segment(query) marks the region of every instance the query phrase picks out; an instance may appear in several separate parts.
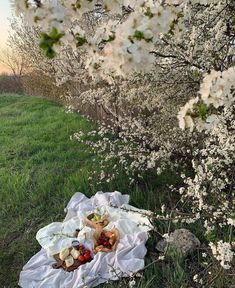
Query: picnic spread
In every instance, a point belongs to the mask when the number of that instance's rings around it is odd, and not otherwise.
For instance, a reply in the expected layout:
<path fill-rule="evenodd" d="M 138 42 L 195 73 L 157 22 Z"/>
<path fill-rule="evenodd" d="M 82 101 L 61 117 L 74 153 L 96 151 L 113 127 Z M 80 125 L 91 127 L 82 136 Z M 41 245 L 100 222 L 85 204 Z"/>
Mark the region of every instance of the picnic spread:
<path fill-rule="evenodd" d="M 36 238 L 39 243 L 42 247 L 41 251 L 34 255 L 23 268 L 20 274 L 19 285 L 23 288 L 71 288 L 94 287 L 109 280 L 117 280 L 123 277 L 127 277 L 144 268 L 144 258 L 147 251 L 145 245 L 148 238 L 148 233 L 152 228 L 149 218 L 151 212 L 129 205 L 129 195 L 124 195 L 116 191 L 114 192 L 98 192 L 90 198 L 79 192 L 75 193 L 69 202 L 66 208 L 67 214 L 63 222 L 55 222 L 48 225 L 38 231 Z"/>

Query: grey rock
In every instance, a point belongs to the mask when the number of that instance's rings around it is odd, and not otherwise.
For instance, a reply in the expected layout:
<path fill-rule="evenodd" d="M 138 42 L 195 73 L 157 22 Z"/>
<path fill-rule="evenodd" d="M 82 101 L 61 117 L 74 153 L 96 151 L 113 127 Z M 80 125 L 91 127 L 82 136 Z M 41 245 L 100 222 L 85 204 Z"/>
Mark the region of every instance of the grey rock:
<path fill-rule="evenodd" d="M 172 249 L 175 249 L 179 251 L 183 254 L 185 255 L 190 253 L 200 246 L 200 242 L 198 238 L 192 233 L 187 229 L 178 229 L 171 233 L 168 240 L 164 239 L 159 241 L 156 246 L 156 249 L 161 252 L 165 252 L 167 246 Z"/>

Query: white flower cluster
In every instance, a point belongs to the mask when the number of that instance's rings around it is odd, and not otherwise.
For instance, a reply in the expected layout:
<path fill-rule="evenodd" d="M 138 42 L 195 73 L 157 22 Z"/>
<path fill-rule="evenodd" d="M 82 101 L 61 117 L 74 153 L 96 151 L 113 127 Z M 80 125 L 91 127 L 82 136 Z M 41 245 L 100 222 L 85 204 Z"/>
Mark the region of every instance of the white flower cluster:
<path fill-rule="evenodd" d="M 200 213 L 200 221 L 204 222 L 205 232 L 209 235 L 218 229 L 227 227 L 231 230 L 234 223 L 233 215 L 235 202 L 234 183 L 235 149 L 235 103 L 228 108 L 225 106 L 218 116 L 218 122 L 212 126 L 210 131 L 207 131 L 204 135 L 204 147 L 195 151 L 194 154 L 193 166 L 195 174 L 193 178 L 188 177 L 184 179 L 186 186 L 181 189 L 183 200 L 191 199 L 191 210 L 193 214 Z M 232 259 L 233 254 L 230 250 L 230 244 L 220 242 L 216 245 L 210 243 L 213 253 L 225 269 L 229 268 L 228 262 Z"/>
<path fill-rule="evenodd" d="M 195 124 L 193 120 L 192 115 L 194 112 L 195 107 L 199 100 L 199 99 L 200 98 L 196 97 L 187 102 L 184 107 L 182 107 L 178 114 L 177 118 L 178 118 L 179 122 L 179 126 L 182 130 L 186 130 L 184 129 L 189 128 L 191 132 L 192 130 L 193 132 L 194 126 Z"/>
<path fill-rule="evenodd" d="M 231 250 L 231 246 L 230 243 L 224 242 L 221 240 L 215 244 L 211 242 L 209 245 L 215 258 L 219 261 L 221 266 L 225 269 L 230 269 L 231 267 L 231 265 L 230 265 L 232 261 L 234 256 L 234 252 Z"/>
<path fill-rule="evenodd" d="M 152 83 L 147 79 L 137 77 L 133 80 L 118 82 L 116 86 L 111 86 L 87 90 L 80 94 L 79 98 L 82 103 L 88 106 L 95 105 L 102 107 L 102 111 L 106 110 L 109 115 L 108 124 L 100 123 L 100 131 L 92 134 L 88 133 L 87 137 L 74 137 L 80 141 L 84 141 L 88 145 L 93 148 L 95 152 L 102 156 L 101 162 L 103 167 L 110 167 L 109 172 L 114 171 L 111 179 L 122 167 L 125 172 L 132 179 L 137 177 L 149 170 L 156 170 L 157 174 L 161 174 L 166 169 L 176 169 L 178 165 L 183 166 L 176 159 L 175 153 L 180 151 L 180 153 L 185 154 L 184 148 L 186 144 L 191 149 L 196 141 L 189 140 L 186 132 L 181 131 L 177 126 L 175 119 L 175 107 L 179 107 L 184 101 L 181 93 L 175 98 L 174 105 L 168 95 L 163 95 L 167 87 L 163 80 L 163 76 L 161 75 L 162 84 L 158 83 L 158 95 L 156 95 L 155 88 L 155 83 Z M 115 141 L 107 136 L 110 132 L 118 137 Z M 102 181 L 111 175 L 107 172 L 106 178 L 102 172 Z M 170 88 L 168 93 L 175 93 Z M 117 164 L 113 166 L 113 161 Z"/>
<path fill-rule="evenodd" d="M 213 71 L 209 74 L 205 76 L 201 85 L 199 92 L 201 96 L 200 100 L 208 106 L 212 105 L 213 107 L 217 109 L 222 106 L 228 108 L 234 103 L 235 99 L 235 68 L 232 67 L 222 72 Z M 199 117 L 202 115 L 198 115 L 196 111 L 198 107 L 199 97 L 197 97 L 187 102 L 184 107 L 183 106 L 178 114 L 179 123 L 180 129 L 190 128 L 191 132 L 195 127 L 200 131 L 204 129 L 211 129 L 212 124 L 218 121 L 218 117 L 214 114 L 208 115 L 204 121 Z"/>
<path fill-rule="evenodd" d="M 191 188 L 187 191 L 188 195 L 195 198 L 193 199 L 198 199 L 199 209 L 212 210 L 214 209 L 207 204 L 211 203 L 206 200 L 202 200 L 210 197 L 208 193 L 212 192 L 213 194 L 218 193 L 221 201 L 223 196 L 224 199 L 219 206 L 224 205 L 224 209 L 222 211 L 227 207 L 229 207 L 229 202 L 225 199 L 230 196 L 221 192 L 231 186 L 231 197 L 233 193 L 232 189 L 233 185 L 233 170 L 235 158 L 235 121 L 234 114 L 235 102 L 229 109 L 225 108 L 222 114 L 218 115 L 218 122 L 212 126 L 211 130 L 204 134 L 205 140 L 203 149 L 194 152 L 194 156 L 193 167 L 196 173 L 194 180 L 187 179 L 185 180 Z M 207 188 L 210 182 L 210 192 Z"/>
<path fill-rule="evenodd" d="M 142 72 L 151 71 L 155 59 L 153 53 L 154 49 L 154 45 L 158 44 L 164 34 L 174 35 L 176 38 L 180 36 L 183 29 L 187 29 L 183 24 L 180 18 L 187 17 L 185 6 L 188 10 L 196 4 L 207 4 L 211 5 L 217 1 L 204 1 L 200 0 L 188 1 L 176 0 L 172 1 L 132 0 L 107 0 L 109 1 L 63 0 L 52 1 L 40 0 L 35 1 L 27 0 L 13 1 L 17 14 L 24 13 L 30 23 L 39 27 L 44 31 L 48 33 L 55 28 L 61 33 L 59 38 L 55 38 L 55 43 L 47 48 L 58 51 L 59 44 L 65 43 L 71 46 L 73 50 L 77 50 L 81 46 L 85 45 L 88 51 L 87 66 L 90 72 L 95 72 L 100 71 L 101 75 L 105 76 L 112 74 L 125 76 L 135 71 Z M 102 18 L 105 13 L 109 13 L 111 21 L 100 27 L 91 35 L 85 31 L 80 23 L 82 17 L 89 13 L 93 13 L 93 17 Z M 44 49 L 46 49 L 45 45 L 50 44 L 44 43 Z M 118 17 L 118 21 L 114 20 Z"/>
<path fill-rule="evenodd" d="M 234 91 L 235 87 L 235 67 L 232 67 L 222 72 L 213 71 L 209 74 L 205 76 L 201 85 L 199 93 L 201 94 L 201 98 L 203 102 L 209 106 L 209 105 L 213 105 L 216 109 L 222 106 L 228 107 L 232 106 L 231 105 L 235 100 L 235 95 Z"/>

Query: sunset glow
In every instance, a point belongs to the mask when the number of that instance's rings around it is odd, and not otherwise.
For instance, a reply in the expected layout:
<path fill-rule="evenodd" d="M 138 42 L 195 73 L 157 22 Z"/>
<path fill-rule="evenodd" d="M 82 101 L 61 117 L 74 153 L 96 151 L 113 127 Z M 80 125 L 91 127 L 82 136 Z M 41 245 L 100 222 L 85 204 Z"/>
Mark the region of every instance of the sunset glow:
<path fill-rule="evenodd" d="M 0 7 L 0 51 L 6 48 L 6 44 L 8 35 L 9 28 L 10 30 L 8 18 L 12 17 L 11 16 L 11 11 L 10 0 L 1 0 Z M 0 65 L 0 73 L 5 73 L 3 72 L 9 73 L 9 69 L 1 64 Z"/>

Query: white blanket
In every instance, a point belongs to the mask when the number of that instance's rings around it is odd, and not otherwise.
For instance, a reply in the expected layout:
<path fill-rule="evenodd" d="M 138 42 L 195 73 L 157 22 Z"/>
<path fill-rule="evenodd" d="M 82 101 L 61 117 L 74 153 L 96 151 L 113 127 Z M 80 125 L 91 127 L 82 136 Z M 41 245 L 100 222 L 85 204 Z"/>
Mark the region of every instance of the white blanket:
<path fill-rule="evenodd" d="M 116 191 L 108 193 L 98 192 L 90 199 L 81 193 L 77 193 L 72 197 L 67 206 L 68 212 L 64 222 L 58 222 L 52 223 L 38 231 L 36 237 L 43 249 L 31 258 L 25 266 L 20 274 L 19 285 L 23 288 L 68 288 L 93 287 L 110 280 L 116 280 L 120 277 L 125 277 L 134 272 L 136 272 L 144 267 L 144 257 L 147 251 L 145 245 L 148 238 L 147 232 L 152 228 L 147 216 L 143 216 L 143 214 L 149 215 L 149 211 L 141 210 L 129 205 L 129 196 Z M 102 252 L 97 253 L 92 261 L 81 266 L 72 272 L 67 272 L 61 269 L 53 269 L 52 264 L 56 262 L 51 256 L 56 253 L 60 252 L 62 248 L 71 246 L 71 242 L 76 239 L 92 250 L 92 242 L 91 237 L 94 230 L 84 225 L 84 218 L 98 208 L 103 213 L 107 212 L 110 216 L 108 225 L 104 228 L 108 230 L 115 226 L 119 231 L 121 236 L 116 251 L 108 253 Z M 74 239 L 73 234 L 76 229 L 81 230 L 78 237 Z"/>

